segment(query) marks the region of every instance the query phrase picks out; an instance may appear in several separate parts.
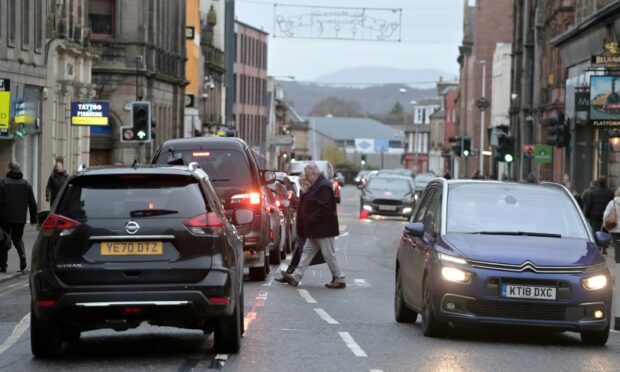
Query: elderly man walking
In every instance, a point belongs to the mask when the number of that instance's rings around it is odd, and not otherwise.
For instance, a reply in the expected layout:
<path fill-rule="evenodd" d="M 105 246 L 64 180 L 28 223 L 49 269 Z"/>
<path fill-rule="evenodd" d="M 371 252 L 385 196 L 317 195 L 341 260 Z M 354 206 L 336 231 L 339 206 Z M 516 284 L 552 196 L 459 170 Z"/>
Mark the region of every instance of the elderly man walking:
<path fill-rule="evenodd" d="M 313 258 L 320 250 L 333 276 L 332 282 L 324 285 L 328 288 L 340 289 L 346 287 L 345 279 L 341 271 L 335 252 L 335 237 L 339 235 L 339 228 L 335 198 L 333 192 L 332 184 L 324 177 L 316 164 L 312 161 L 304 169 L 304 173 L 312 184 L 305 195 L 302 216 L 303 229 L 306 240 L 298 268 L 291 274 L 283 273 L 288 283 L 296 287 Z"/>

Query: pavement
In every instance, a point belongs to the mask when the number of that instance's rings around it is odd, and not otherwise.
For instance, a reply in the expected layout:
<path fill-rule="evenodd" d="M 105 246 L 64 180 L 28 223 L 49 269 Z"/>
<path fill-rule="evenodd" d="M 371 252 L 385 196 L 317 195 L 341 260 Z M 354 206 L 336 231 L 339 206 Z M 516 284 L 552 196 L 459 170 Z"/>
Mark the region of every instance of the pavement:
<path fill-rule="evenodd" d="M 38 233 L 36 226 L 34 226 L 27 224 L 24 229 L 24 235 L 23 237 L 28 265 L 27 269 L 23 272 L 19 271 L 19 257 L 14 246 L 11 246 L 11 250 L 8 252 L 7 269 L 7 273 L 0 273 L 0 283 L 9 280 L 24 276 L 28 273 L 30 266 L 32 248 L 36 240 Z"/>

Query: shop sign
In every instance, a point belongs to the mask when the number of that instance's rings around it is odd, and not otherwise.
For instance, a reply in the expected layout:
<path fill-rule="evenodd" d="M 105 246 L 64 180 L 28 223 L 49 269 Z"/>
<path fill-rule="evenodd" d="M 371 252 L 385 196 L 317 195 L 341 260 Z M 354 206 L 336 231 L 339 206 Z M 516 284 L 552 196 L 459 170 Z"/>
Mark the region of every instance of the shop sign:
<path fill-rule="evenodd" d="M 109 102 L 101 101 L 75 101 L 71 103 L 71 124 L 77 126 L 105 126 L 109 125 Z"/>
<path fill-rule="evenodd" d="M 620 77 L 596 75 L 590 77 L 590 112 L 589 117 L 590 121 L 594 127 L 620 127 Z"/>

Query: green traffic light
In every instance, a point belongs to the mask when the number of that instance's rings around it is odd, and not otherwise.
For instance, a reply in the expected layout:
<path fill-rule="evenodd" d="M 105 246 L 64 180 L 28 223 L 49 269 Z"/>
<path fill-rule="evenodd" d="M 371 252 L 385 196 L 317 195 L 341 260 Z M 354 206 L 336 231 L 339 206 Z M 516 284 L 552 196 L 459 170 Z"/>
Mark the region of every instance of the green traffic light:
<path fill-rule="evenodd" d="M 510 154 L 505 154 L 504 157 L 505 162 L 508 162 L 509 163 L 513 161 L 513 156 Z"/>
<path fill-rule="evenodd" d="M 468 150 L 464 150 L 466 151 L 463 151 L 463 155 L 466 157 L 470 156 L 469 155 L 469 151 Z"/>

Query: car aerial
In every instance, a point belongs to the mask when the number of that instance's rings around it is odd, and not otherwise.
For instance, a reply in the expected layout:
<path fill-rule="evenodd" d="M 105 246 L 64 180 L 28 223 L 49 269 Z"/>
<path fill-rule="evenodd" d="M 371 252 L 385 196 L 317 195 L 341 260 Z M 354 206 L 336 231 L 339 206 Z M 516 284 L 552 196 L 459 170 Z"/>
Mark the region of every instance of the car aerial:
<path fill-rule="evenodd" d="M 419 199 L 427 185 L 431 180 L 437 177 L 434 173 L 430 172 L 426 172 L 428 173 L 422 173 L 415 175 L 414 179 L 416 187 L 415 196 L 413 197 L 417 200 Z"/>
<path fill-rule="evenodd" d="M 341 201 L 341 186 L 335 178 L 334 168 L 330 161 L 322 160 L 318 160 L 316 161 L 297 161 L 290 164 L 289 169 L 289 175 L 295 176 L 299 176 L 303 172 L 304 168 L 308 163 L 313 162 L 316 164 L 323 174 L 323 176 L 331 182 L 335 198 L 338 205 Z"/>
<path fill-rule="evenodd" d="M 606 343 L 609 333 L 611 315 L 612 284 L 606 262 L 598 248 L 609 244 L 611 237 L 605 232 L 592 233 L 579 207 L 568 190 L 559 184 L 548 183 L 540 185 L 479 181 L 446 180 L 441 178 L 429 183 L 410 222 L 406 227 L 397 249 L 394 311 L 397 322 L 415 322 L 419 313 L 422 317 L 422 332 L 427 336 L 442 336 L 449 324 L 457 326 L 469 325 L 510 326 L 532 327 L 554 331 L 578 331 L 584 344 L 602 345 Z"/>
<path fill-rule="evenodd" d="M 260 281 L 264 280 L 269 272 L 269 240 L 270 215 L 265 204 L 264 194 L 261 187 L 275 180 L 274 172 L 261 170 L 255 157 L 245 142 L 237 138 L 213 137 L 195 137 L 197 138 L 174 139 L 166 141 L 158 148 L 152 161 L 153 164 L 171 165 L 186 164 L 197 162 L 208 175 L 230 219 L 235 210 L 251 208 L 254 212 L 254 218 L 250 224 L 236 225 L 237 230 L 244 238 L 245 266 L 249 268 L 250 279 Z"/>
<path fill-rule="evenodd" d="M 243 328 L 243 242 L 233 226 L 229 222 L 207 175 L 195 163 L 185 167 L 138 166 L 134 167 L 105 167 L 86 169 L 69 178 L 51 211 L 39 212 L 40 230 L 32 251 L 32 270 L 30 275 L 31 303 L 31 348 L 35 357 L 52 357 L 59 353 L 62 342 L 78 340 L 82 332 L 105 328 L 121 331 L 138 327 L 143 321 L 155 325 L 198 329 L 208 332 L 215 331 L 215 347 L 224 352 L 238 352 Z M 237 223 L 246 224 L 253 216 L 252 210 L 235 210 L 233 218 Z"/>
<path fill-rule="evenodd" d="M 395 176 L 390 175 L 386 176 L 377 175 L 369 179 L 367 184 L 361 188 L 360 207 L 360 211 L 364 217 L 372 215 L 399 216 L 409 219 L 414 209 L 414 194 L 415 186 L 411 177 Z"/>

